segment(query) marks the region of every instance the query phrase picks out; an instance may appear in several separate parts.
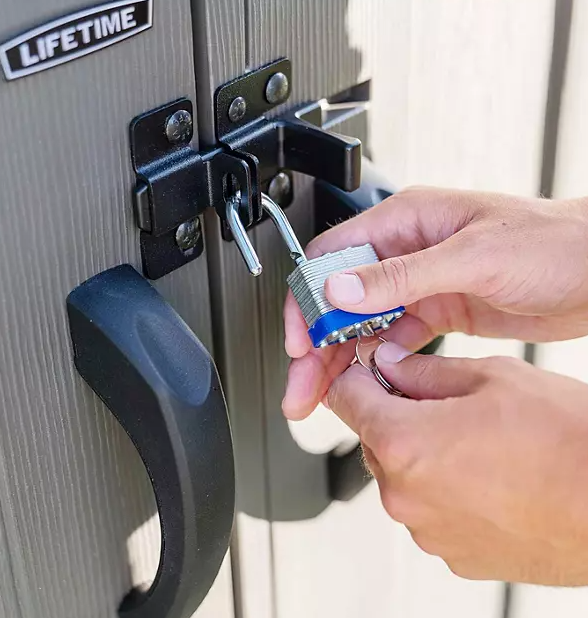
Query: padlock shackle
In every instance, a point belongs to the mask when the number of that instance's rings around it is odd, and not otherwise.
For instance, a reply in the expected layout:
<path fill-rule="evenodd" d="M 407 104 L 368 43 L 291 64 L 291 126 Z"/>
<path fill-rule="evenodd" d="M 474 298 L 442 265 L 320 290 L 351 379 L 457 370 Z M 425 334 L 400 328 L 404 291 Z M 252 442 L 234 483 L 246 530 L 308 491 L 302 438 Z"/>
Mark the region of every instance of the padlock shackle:
<path fill-rule="evenodd" d="M 232 234 L 236 244 L 245 262 L 250 273 L 255 277 L 261 274 L 263 269 L 258 256 L 247 234 L 244 226 L 239 215 L 240 199 L 240 195 L 235 195 L 227 200 L 226 205 L 226 222 Z"/>
<path fill-rule="evenodd" d="M 307 261 L 304 251 L 291 225 L 284 212 L 277 203 L 274 202 L 270 197 L 261 192 L 261 204 L 262 208 L 271 218 L 287 246 L 291 257 L 298 266 Z"/>
<path fill-rule="evenodd" d="M 263 269 L 256 251 L 249 238 L 239 215 L 239 211 L 241 196 L 237 194 L 229 199 L 226 204 L 226 220 L 233 237 L 250 273 L 254 276 L 259 276 Z M 261 207 L 269 216 L 277 228 L 289 251 L 290 256 L 298 266 L 307 261 L 304 251 L 291 225 L 282 209 L 267 195 L 261 193 Z"/>

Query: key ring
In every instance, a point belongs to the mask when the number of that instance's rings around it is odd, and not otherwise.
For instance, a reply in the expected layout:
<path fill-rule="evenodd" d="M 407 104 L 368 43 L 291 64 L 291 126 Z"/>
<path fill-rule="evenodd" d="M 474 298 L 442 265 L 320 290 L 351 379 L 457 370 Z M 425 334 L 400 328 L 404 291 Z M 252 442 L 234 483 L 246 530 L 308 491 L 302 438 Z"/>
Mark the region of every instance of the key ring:
<path fill-rule="evenodd" d="M 362 341 L 365 339 L 358 334 L 355 349 L 355 357 L 354 362 L 356 361 L 360 363 L 362 366 L 372 372 L 372 358 L 375 354 L 375 350 L 380 345 L 388 341 L 379 335 L 376 339 L 370 338 L 371 340 L 369 343 L 373 344 L 376 343 L 376 348 L 373 350 L 368 358 L 367 362 L 364 362 L 360 352 L 360 348 L 362 347 Z M 363 344 L 363 347 L 367 347 L 367 344 Z"/>
<path fill-rule="evenodd" d="M 379 335 L 377 339 L 370 342 L 378 345 L 371 352 L 367 364 L 363 359 L 360 352 L 360 348 L 362 347 L 362 339 L 358 332 L 358 335 L 355 350 L 355 357 L 352 363 L 358 362 L 365 368 L 369 370 L 379 383 L 389 394 L 401 397 L 408 398 L 407 396 L 394 386 L 388 382 L 381 372 L 375 361 L 375 353 L 378 347 L 388 341 Z"/>

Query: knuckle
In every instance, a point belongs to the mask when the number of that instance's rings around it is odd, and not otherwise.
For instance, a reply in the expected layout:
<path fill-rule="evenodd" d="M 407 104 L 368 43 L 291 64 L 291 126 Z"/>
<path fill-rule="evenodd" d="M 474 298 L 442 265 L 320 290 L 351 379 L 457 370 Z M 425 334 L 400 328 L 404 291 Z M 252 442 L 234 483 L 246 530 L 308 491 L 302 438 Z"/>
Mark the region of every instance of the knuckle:
<path fill-rule="evenodd" d="M 411 359 L 411 375 L 416 380 L 423 380 L 434 377 L 433 364 L 431 357 L 415 355 Z"/>
<path fill-rule="evenodd" d="M 341 408 L 344 398 L 344 394 L 345 388 L 342 377 L 340 376 L 335 378 L 329 388 L 327 396 L 327 401 L 330 408 L 335 411 Z"/>
<path fill-rule="evenodd" d="M 494 356 L 483 359 L 482 362 L 484 372 L 493 377 L 507 377 L 527 366 L 527 363 L 521 359 L 509 356 Z"/>
<path fill-rule="evenodd" d="M 406 290 L 408 279 L 408 271 L 406 262 L 402 256 L 391 258 L 379 262 L 377 275 L 378 283 L 382 283 L 387 288 L 394 291 L 400 290 L 402 291 Z"/>
<path fill-rule="evenodd" d="M 361 392 L 364 381 L 369 375 L 366 376 L 367 370 L 353 366 L 334 378 L 327 393 L 327 402 L 330 408 L 334 411 L 343 411 L 361 407 L 363 403 L 358 396 L 358 392 Z"/>
<path fill-rule="evenodd" d="M 385 471 L 396 476 L 408 477 L 416 462 L 419 458 L 419 453 L 420 447 L 418 443 L 418 439 L 415 434 L 401 427 L 395 427 L 393 431 L 385 436 L 381 436 L 379 440 L 374 444 L 374 453 L 380 462 Z"/>
<path fill-rule="evenodd" d="M 381 490 L 381 499 L 383 507 L 389 516 L 395 521 L 407 526 L 415 526 L 420 524 L 416 509 L 406 497 L 388 489 Z"/>
<path fill-rule="evenodd" d="M 403 188 L 402 190 L 395 193 L 395 197 L 404 197 L 420 199 L 425 198 L 431 196 L 438 196 L 441 190 L 435 187 L 428 185 L 414 184 Z"/>
<path fill-rule="evenodd" d="M 468 579 L 467 569 L 465 568 L 463 564 L 458 561 L 452 560 L 448 560 L 450 561 L 444 560 L 445 563 L 450 571 L 455 575 L 463 579 Z"/>
<path fill-rule="evenodd" d="M 418 389 L 424 386 L 434 390 L 440 381 L 438 359 L 430 356 L 413 355 L 407 359 L 410 364 L 410 378 L 413 385 Z"/>
<path fill-rule="evenodd" d="M 322 233 L 309 242 L 305 249 L 306 257 L 315 258 L 320 256 L 325 253 L 323 246 L 325 243 L 326 236 L 331 234 L 331 230 L 326 230 L 328 231 Z"/>
<path fill-rule="evenodd" d="M 450 571 L 459 578 L 470 580 L 490 579 L 490 576 L 482 573 L 479 569 L 474 567 L 470 562 L 458 559 L 446 559 L 441 556 Z"/>
<path fill-rule="evenodd" d="M 442 557 L 445 552 L 445 548 L 442 542 L 436 537 L 420 530 L 410 530 L 411 537 L 417 546 L 425 553 L 432 556 Z"/>

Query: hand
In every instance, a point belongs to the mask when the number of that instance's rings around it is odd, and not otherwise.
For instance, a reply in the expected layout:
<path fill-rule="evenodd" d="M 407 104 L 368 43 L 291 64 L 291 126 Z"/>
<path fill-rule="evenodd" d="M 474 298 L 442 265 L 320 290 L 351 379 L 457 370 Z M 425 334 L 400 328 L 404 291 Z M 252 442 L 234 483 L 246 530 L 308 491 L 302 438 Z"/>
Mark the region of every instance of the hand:
<path fill-rule="evenodd" d="M 382 502 L 390 517 L 406 525 L 417 544 L 426 552 L 441 557 L 456 574 L 466 578 L 572 586 L 588 584 L 588 384 L 537 369 L 512 357 L 477 360 L 411 355 L 392 342 L 381 346 L 376 353 L 377 366 L 389 381 L 415 400 L 403 399 L 388 394 L 365 368 L 354 365 L 333 382 L 327 398 L 331 409 L 360 436 L 369 465 L 379 485 Z"/>
<path fill-rule="evenodd" d="M 384 335 L 411 350 L 417 350 L 439 335 L 454 331 L 490 337 L 515 338 L 528 341 L 545 341 L 567 339 L 588 334 L 588 206 L 585 200 L 557 201 L 518 198 L 496 194 L 434 189 L 410 189 L 394 196 L 372 209 L 326 232 L 310 243 L 307 253 L 309 257 L 371 242 L 383 262 L 329 277 L 325 286 L 326 295 L 334 306 L 350 311 L 370 313 L 407 305 L 407 314 Z M 311 413 L 324 396 L 333 379 L 348 367 L 354 353 L 354 343 L 332 346 L 324 350 L 313 350 L 307 334 L 307 327 L 294 298 L 289 293 L 284 310 L 287 352 L 294 360 L 291 364 L 283 408 L 287 418 L 300 419 Z"/>

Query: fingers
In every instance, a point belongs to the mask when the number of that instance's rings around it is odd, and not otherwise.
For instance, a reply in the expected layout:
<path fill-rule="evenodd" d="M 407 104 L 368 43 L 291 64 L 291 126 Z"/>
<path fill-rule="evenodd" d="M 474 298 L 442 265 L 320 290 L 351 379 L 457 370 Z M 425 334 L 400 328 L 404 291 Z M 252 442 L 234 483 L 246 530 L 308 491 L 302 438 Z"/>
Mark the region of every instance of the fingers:
<path fill-rule="evenodd" d="M 407 313 L 399 320 L 387 331 L 379 331 L 379 335 L 386 340 L 391 341 L 413 352 L 420 350 L 437 336 L 424 321 L 413 315 Z"/>
<path fill-rule="evenodd" d="M 308 328 L 301 311 L 291 291 L 289 289 L 284 306 L 283 313 L 285 329 L 285 345 L 286 353 L 292 358 L 300 358 L 310 351 L 312 345 L 307 330 Z"/>
<path fill-rule="evenodd" d="M 343 222 L 315 237 L 308 245 L 305 250 L 307 258 L 312 259 L 328 253 L 340 250 L 349 247 L 360 246 L 373 241 L 374 216 L 373 208 Z"/>
<path fill-rule="evenodd" d="M 389 258 L 377 263 L 360 267 L 330 276 L 325 283 L 326 296 L 333 305 L 348 311 L 360 313 L 373 313 L 413 303 L 436 294 L 451 292 L 472 292 L 478 280 L 485 275 L 470 233 L 458 233 L 442 243 L 415 253 Z"/>
<path fill-rule="evenodd" d="M 372 470 L 379 483 L 384 482 L 384 477 L 401 479 L 413 466 L 427 445 L 423 437 L 431 432 L 422 430 L 423 423 L 427 423 L 428 419 L 440 417 L 440 406 L 447 406 L 447 401 L 418 401 L 392 396 L 380 386 L 368 370 L 358 365 L 353 365 L 333 382 L 328 395 L 329 403 L 333 411 L 359 436 Z"/>
<path fill-rule="evenodd" d="M 315 349 L 311 348 L 306 332 L 299 326 L 300 335 L 296 350 L 292 338 L 287 338 L 286 348 L 289 355 L 294 358 L 289 368 L 286 392 L 282 405 L 285 416 L 291 420 L 301 420 L 310 414 L 320 402 L 329 407 L 326 394 L 332 381 L 349 366 L 355 354 L 355 340 L 343 345 L 337 344 L 325 349 Z M 390 330 L 382 333 L 383 338 L 394 341 L 412 351 L 418 350 L 435 338 L 426 324 L 414 316 L 407 314 L 401 320 L 394 324 Z"/>
<path fill-rule="evenodd" d="M 381 345 L 376 351 L 375 360 L 382 374 L 390 383 L 410 397 L 418 400 L 427 399 L 443 399 L 453 397 L 461 397 L 475 392 L 487 381 L 483 369 L 484 360 L 459 358 L 446 358 L 441 356 L 412 354 L 408 351 L 395 343 L 390 342 Z"/>
<path fill-rule="evenodd" d="M 301 420 L 307 417 L 317 406 L 325 396 L 332 381 L 348 367 L 355 353 L 355 345 L 352 341 L 345 344 L 333 345 L 326 349 L 312 350 L 301 358 L 294 359 L 289 366 L 286 391 L 282 404 L 283 413 L 289 420 Z"/>
<path fill-rule="evenodd" d="M 307 256 L 311 258 L 348 247 L 371 243 L 380 257 L 388 257 L 413 253 L 439 243 L 466 226 L 483 207 L 484 199 L 477 193 L 444 189 L 419 187 L 421 188 L 409 188 L 399 192 L 359 215 L 334 227 L 315 238 L 307 247 Z"/>
<path fill-rule="evenodd" d="M 382 436 L 386 436 L 395 417 L 404 415 L 417 403 L 402 398 L 393 398 L 381 387 L 368 370 L 358 365 L 353 365 L 334 381 L 328 392 L 328 405 L 360 438 L 369 448 L 376 450 Z"/>

